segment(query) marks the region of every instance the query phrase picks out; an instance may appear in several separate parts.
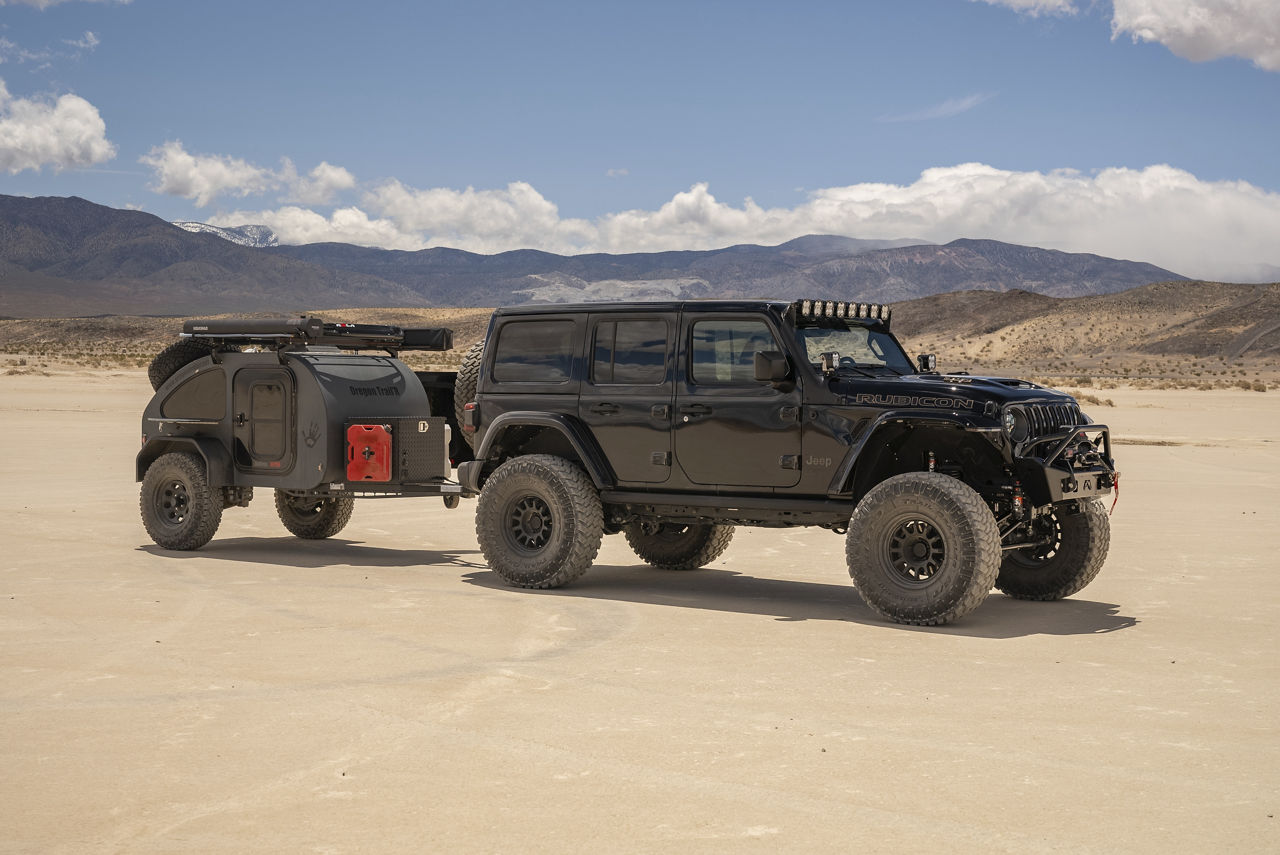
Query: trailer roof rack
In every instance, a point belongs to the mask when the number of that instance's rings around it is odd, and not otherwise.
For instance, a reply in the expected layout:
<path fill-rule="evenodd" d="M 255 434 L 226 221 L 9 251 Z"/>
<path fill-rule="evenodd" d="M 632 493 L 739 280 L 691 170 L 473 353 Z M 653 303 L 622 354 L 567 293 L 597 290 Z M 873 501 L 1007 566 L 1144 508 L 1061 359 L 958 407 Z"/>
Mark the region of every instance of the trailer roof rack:
<path fill-rule="evenodd" d="M 445 351 L 453 348 L 452 331 L 446 328 L 402 328 L 390 325 L 337 323 L 326 323 L 315 316 L 301 316 L 293 318 L 192 320 L 184 322 L 181 338 L 217 343 L 262 345 L 282 349 L 293 346 L 323 345 L 353 350 L 380 349 L 395 352 L 404 350 Z"/>

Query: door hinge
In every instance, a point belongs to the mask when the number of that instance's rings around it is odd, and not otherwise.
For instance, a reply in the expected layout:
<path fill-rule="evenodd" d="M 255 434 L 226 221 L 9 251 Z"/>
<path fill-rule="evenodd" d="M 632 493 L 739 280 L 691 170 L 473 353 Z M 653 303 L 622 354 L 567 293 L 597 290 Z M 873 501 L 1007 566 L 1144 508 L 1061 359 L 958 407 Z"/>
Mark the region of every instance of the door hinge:
<path fill-rule="evenodd" d="M 795 455 L 781 455 L 779 464 L 781 469 L 792 470 L 801 470 L 801 459 L 799 454 Z"/>
<path fill-rule="evenodd" d="M 669 467 L 671 466 L 671 452 L 651 452 L 651 464 L 656 466 Z"/>
<path fill-rule="evenodd" d="M 799 421 L 800 409 L 798 406 L 783 406 L 780 411 L 781 420 L 785 422 Z"/>

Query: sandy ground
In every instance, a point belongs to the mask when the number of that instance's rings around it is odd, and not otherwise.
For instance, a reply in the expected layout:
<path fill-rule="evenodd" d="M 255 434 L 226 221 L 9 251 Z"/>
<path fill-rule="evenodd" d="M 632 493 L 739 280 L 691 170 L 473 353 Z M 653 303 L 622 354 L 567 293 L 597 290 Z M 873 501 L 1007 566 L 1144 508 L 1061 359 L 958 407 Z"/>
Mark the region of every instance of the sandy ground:
<path fill-rule="evenodd" d="M 1105 391 L 1119 406 L 1092 410 L 1116 430 L 1123 480 L 1110 557 L 1099 579 L 1071 600 L 1048 604 L 1017 603 L 998 594 L 956 626 L 925 630 L 885 624 L 863 606 L 846 578 L 842 538 L 819 530 L 741 530 L 725 555 L 703 572 L 666 574 L 640 565 L 619 537 L 607 538 L 596 566 L 573 587 L 546 593 L 503 588 L 477 554 L 471 503 L 449 512 L 436 500 L 365 501 L 338 539 L 310 544 L 285 535 L 265 494 L 248 509 L 229 509 L 216 539 L 199 553 L 171 554 L 153 547 L 139 521 L 132 465 L 147 388 L 141 373 L 84 373 L 51 377 L 0 376 L 0 417 L 8 451 L 0 459 L 0 768 L 0 852 L 937 852 L 1272 852 L 1280 850 L 1280 638 L 1280 393 Z"/>

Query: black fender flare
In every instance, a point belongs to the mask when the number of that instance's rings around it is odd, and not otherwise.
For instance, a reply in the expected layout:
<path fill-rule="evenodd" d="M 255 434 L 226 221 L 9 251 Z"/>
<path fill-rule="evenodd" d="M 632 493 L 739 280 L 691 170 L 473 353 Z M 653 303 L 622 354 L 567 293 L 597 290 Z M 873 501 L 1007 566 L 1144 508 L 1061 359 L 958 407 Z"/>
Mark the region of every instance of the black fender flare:
<path fill-rule="evenodd" d="M 549 429 L 558 433 L 568 442 L 598 490 L 616 485 L 616 478 L 605 456 L 591 435 L 576 418 L 564 414 L 533 411 L 511 411 L 499 415 L 486 428 L 481 441 L 475 452 L 476 461 L 488 461 L 493 454 L 494 447 L 510 429 L 525 427 L 536 427 Z"/>
<path fill-rule="evenodd" d="M 889 410 L 881 413 L 869 422 L 854 438 L 849 449 L 829 484 L 828 495 L 832 497 L 847 495 L 852 491 L 855 470 L 865 451 L 872 446 L 874 437 L 890 424 L 907 422 L 911 425 L 967 431 L 984 430 L 970 417 L 958 414 L 923 413 L 917 410 Z M 999 432 L 998 428 L 990 429 Z"/>
<path fill-rule="evenodd" d="M 141 482 L 145 476 L 147 470 L 154 461 L 164 454 L 172 452 L 184 452 L 197 454 L 204 461 L 207 478 L 211 487 L 234 486 L 233 463 L 230 455 L 226 448 L 217 440 L 209 437 L 165 437 L 150 438 L 137 455 L 135 480 Z"/>

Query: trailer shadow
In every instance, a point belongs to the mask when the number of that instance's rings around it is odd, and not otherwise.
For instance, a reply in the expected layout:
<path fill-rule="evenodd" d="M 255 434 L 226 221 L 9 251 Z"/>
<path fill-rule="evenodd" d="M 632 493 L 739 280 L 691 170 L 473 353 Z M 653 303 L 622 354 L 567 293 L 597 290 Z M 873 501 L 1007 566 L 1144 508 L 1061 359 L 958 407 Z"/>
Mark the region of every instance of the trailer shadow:
<path fill-rule="evenodd" d="M 368 546 L 359 541 L 334 537 L 323 540 L 306 540 L 290 536 L 275 538 L 241 538 L 215 539 L 197 551 L 176 551 L 149 544 L 138 547 L 140 551 L 171 559 L 208 559 L 316 569 L 342 565 L 351 566 L 397 568 L 434 565 L 474 569 L 488 567 L 481 559 L 472 559 L 467 556 L 479 556 L 478 550 L 422 550 Z"/>
<path fill-rule="evenodd" d="M 598 599 L 765 616 L 780 621 L 841 621 L 889 629 L 981 638 L 1003 639 L 1042 635 L 1092 635 L 1131 628 L 1139 622 L 1137 618 L 1120 614 L 1120 605 L 1077 599 L 1043 603 L 1014 600 L 994 592 L 982 606 L 956 623 L 940 627 L 920 627 L 892 624 L 869 609 L 851 585 L 760 578 L 725 569 L 704 569 L 687 572 L 660 571 L 646 566 L 596 565 L 568 587 L 549 590 L 512 589 L 490 570 L 465 573 L 463 580 L 476 586 L 534 596 Z"/>

